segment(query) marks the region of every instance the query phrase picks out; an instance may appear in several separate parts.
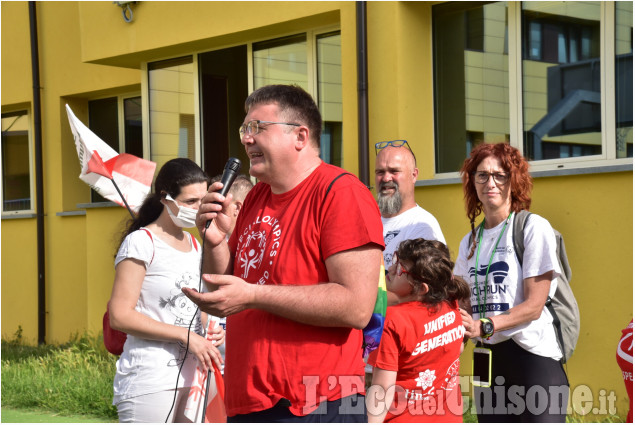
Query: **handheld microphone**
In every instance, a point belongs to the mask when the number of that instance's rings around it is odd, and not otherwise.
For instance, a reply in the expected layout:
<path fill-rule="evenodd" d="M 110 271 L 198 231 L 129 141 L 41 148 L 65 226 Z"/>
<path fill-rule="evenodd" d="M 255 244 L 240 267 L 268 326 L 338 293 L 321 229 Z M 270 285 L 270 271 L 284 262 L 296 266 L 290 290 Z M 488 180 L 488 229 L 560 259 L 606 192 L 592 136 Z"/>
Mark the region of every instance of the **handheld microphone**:
<path fill-rule="evenodd" d="M 224 196 L 226 196 L 230 189 L 241 168 L 241 161 L 236 158 L 230 157 L 227 162 L 225 166 L 223 174 L 220 181 L 224 186 L 217 192 Z M 212 220 L 208 220 L 205 226 L 206 230 L 210 225 Z"/>

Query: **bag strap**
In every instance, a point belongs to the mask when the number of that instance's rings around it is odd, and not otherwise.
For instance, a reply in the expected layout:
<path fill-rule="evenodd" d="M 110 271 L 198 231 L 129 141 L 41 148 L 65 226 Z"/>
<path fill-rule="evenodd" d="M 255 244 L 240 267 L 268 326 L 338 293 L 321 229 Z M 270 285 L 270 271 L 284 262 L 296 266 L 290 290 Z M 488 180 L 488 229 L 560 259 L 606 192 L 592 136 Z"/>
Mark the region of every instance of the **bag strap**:
<path fill-rule="evenodd" d="M 528 217 L 532 214 L 529 211 L 523 210 L 515 215 L 514 222 L 514 227 L 512 235 L 514 249 L 521 268 L 523 263 L 524 245 L 524 231 Z M 564 339 L 559 318 L 552 304 L 552 299 L 549 295 L 546 300 L 545 305 L 552 317 L 553 325 L 556 331 L 556 335 L 562 355 L 561 363 L 564 363 Z"/>
<path fill-rule="evenodd" d="M 516 213 L 514 219 L 514 223 L 512 235 L 512 239 L 515 252 L 521 268 L 523 264 L 524 248 L 524 231 L 528 217 L 532 214 L 530 212 L 525 210 L 521 210 L 520 212 Z"/>
<path fill-rule="evenodd" d="M 192 242 L 192 244 L 195 250 L 198 252 L 199 248 L 198 247 L 198 243 L 195 237 L 194 237 L 188 232 L 189 235 Z"/>
<path fill-rule="evenodd" d="M 344 172 L 335 177 L 328 187 L 325 193 L 324 199 L 326 199 L 326 197 L 330 191 L 335 182 L 341 177 L 345 175 L 352 175 L 351 173 L 345 172 Z"/>
<path fill-rule="evenodd" d="M 151 264 L 153 260 L 154 256 L 154 245 L 153 238 L 151 232 L 147 229 L 146 228 L 142 228 L 147 234 L 152 242 L 153 246 L 153 252 L 152 257 L 149 264 Z"/>

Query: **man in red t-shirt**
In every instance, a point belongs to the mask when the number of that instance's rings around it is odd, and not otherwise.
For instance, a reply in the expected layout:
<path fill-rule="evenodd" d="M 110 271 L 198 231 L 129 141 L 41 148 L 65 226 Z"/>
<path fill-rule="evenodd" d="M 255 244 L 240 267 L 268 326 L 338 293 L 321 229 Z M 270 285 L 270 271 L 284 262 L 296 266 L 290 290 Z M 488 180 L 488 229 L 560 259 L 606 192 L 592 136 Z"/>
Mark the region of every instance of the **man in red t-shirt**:
<path fill-rule="evenodd" d="M 184 291 L 204 312 L 227 317 L 228 332 L 225 374 L 227 387 L 226 404 L 229 421 L 243 422 L 307 421 L 366 422 L 364 392 L 361 330 L 367 325 L 374 307 L 383 248 L 382 227 L 378 208 L 371 194 L 358 179 L 336 167 L 323 163 L 319 156 L 321 118 L 315 102 L 305 91 L 296 86 L 275 85 L 262 87 L 250 95 L 246 102 L 247 115 L 240 129 L 241 140 L 250 160 L 250 174 L 260 180 L 247 197 L 229 242 L 225 238 L 229 224 L 227 213 L 231 197 L 224 198 L 215 192 L 222 187 L 219 183 L 212 185 L 199 210 L 197 224 L 205 242 L 204 263 L 204 278 L 211 292 L 204 294 Z M 205 222 L 213 221 L 205 233 Z"/>

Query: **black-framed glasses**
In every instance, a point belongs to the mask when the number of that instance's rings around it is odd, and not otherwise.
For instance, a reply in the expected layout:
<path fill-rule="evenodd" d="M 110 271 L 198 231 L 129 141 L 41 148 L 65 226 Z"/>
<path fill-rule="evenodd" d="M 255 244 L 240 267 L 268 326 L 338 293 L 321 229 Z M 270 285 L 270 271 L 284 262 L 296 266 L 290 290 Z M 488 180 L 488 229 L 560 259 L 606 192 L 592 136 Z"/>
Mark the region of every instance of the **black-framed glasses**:
<path fill-rule="evenodd" d="M 302 124 L 283 122 L 277 122 L 258 120 L 252 120 L 247 123 L 243 124 L 239 127 L 239 132 L 241 140 L 245 135 L 252 136 L 259 134 L 265 127 L 261 127 L 261 124 L 274 124 L 287 125 L 299 127 Z"/>
<path fill-rule="evenodd" d="M 509 180 L 509 173 L 497 172 L 491 173 L 483 171 L 477 171 L 473 173 L 475 182 L 480 184 L 484 184 L 488 182 L 490 178 L 490 176 L 493 177 L 495 183 L 502 185 L 506 184 Z"/>

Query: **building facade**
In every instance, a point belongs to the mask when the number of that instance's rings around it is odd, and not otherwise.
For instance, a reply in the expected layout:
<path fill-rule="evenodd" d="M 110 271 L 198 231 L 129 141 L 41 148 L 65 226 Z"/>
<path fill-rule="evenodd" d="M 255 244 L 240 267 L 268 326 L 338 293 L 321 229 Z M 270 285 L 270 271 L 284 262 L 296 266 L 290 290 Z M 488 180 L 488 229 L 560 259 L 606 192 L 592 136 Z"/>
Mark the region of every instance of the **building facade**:
<path fill-rule="evenodd" d="M 102 199 L 79 179 L 79 164 L 64 104 L 116 151 L 131 153 L 162 164 L 173 157 L 190 157 L 212 175 L 219 174 L 229 155 L 247 162 L 237 130 L 244 117 L 243 101 L 252 90 L 270 83 L 296 83 L 314 95 L 324 118 L 321 158 L 360 176 L 363 181 L 373 181 L 374 142 L 406 138 L 416 154 L 420 171 L 416 192 L 417 202 L 437 217 L 453 254 L 470 226 L 465 214 L 458 170 L 472 147 L 483 142 L 506 142 L 518 147 L 530 161 L 534 184 L 532 211 L 545 217 L 564 235 L 573 272 L 572 286 L 580 306 L 582 333 L 575 353 L 567 367 L 573 390 L 587 386 L 594 398 L 585 413 L 605 414 L 600 394 L 616 394 L 617 413 L 625 417 L 626 393 L 614 358 L 618 339 L 633 315 L 632 83 L 633 22 L 632 2 L 371 2 L 364 5 L 353 2 L 116 2 L 36 2 L 34 20 L 27 2 L 1 2 L 2 36 L 2 337 L 9 338 L 20 328 L 29 341 L 63 342 L 74 332 L 98 332 L 114 278 L 113 258 L 128 212 Z M 35 97 L 32 64 L 39 62 L 39 103 Z M 469 375 L 471 360 L 466 349 L 461 372 Z M 30 28 L 36 29 L 38 54 L 34 56 Z M 367 93 L 367 120 L 358 101 Z M 365 33 L 365 49 L 358 43 Z"/>

